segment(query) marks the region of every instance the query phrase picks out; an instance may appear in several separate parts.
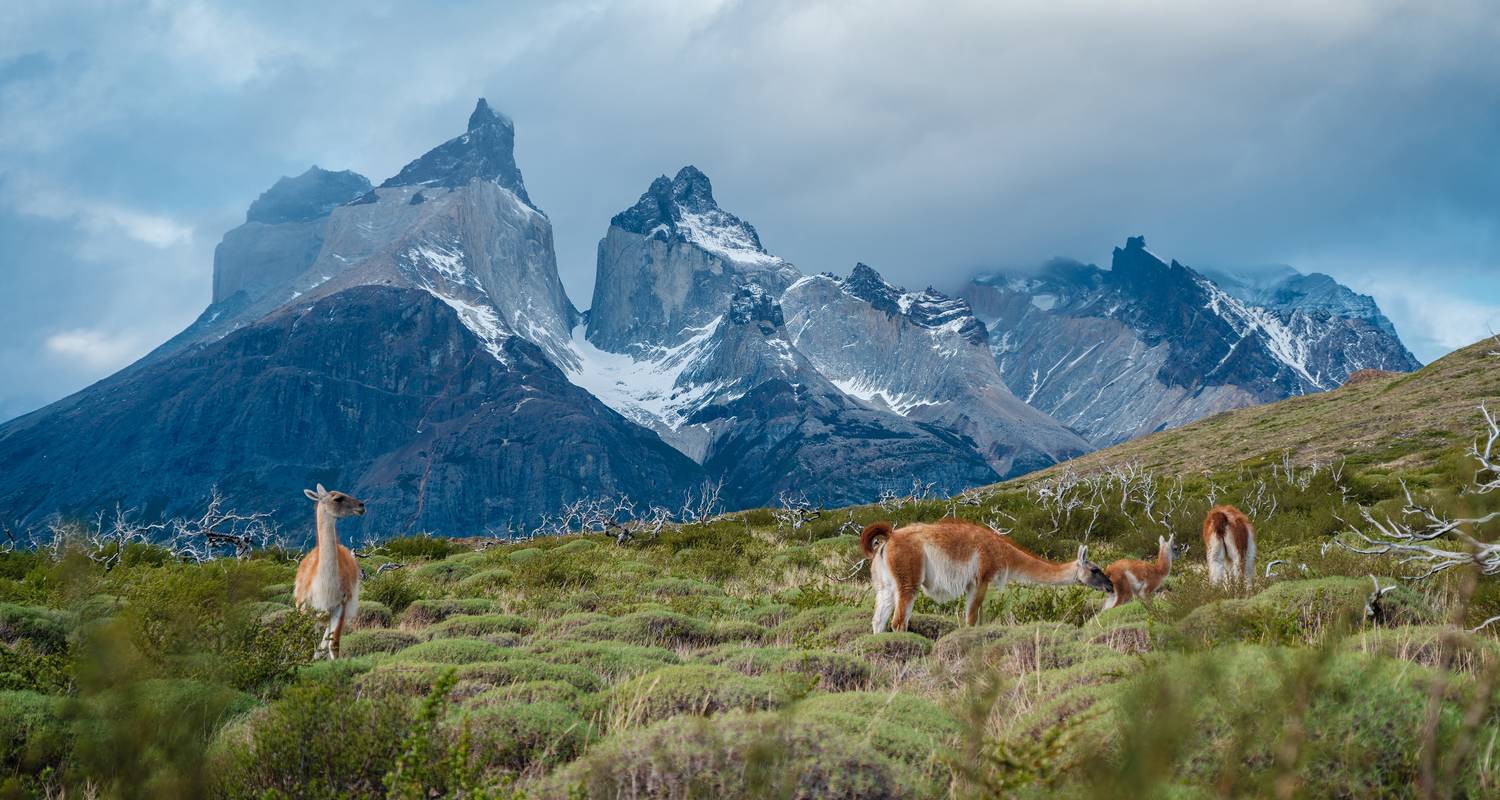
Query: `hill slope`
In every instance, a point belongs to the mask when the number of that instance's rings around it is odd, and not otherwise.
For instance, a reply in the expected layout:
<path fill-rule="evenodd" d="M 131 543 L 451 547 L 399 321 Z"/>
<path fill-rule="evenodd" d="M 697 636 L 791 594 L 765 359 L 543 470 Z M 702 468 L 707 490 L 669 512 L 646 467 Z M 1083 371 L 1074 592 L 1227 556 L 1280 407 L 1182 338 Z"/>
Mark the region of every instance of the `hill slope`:
<path fill-rule="evenodd" d="M 1035 480 L 1065 470 L 1088 472 L 1118 464 L 1137 462 L 1146 468 L 1195 473 L 1266 457 L 1280 458 L 1286 452 L 1297 465 L 1346 459 L 1380 471 L 1429 464 L 1452 452 L 1453 447 L 1472 438 L 1480 423 L 1477 406 L 1484 400 L 1500 410 L 1500 358 L 1490 354 L 1500 349 L 1494 340 L 1486 340 L 1457 351 L 1413 373 L 1375 374 L 1335 390 L 1226 412 L 1178 428 L 1157 433 L 1083 456 L 1024 479 Z"/>

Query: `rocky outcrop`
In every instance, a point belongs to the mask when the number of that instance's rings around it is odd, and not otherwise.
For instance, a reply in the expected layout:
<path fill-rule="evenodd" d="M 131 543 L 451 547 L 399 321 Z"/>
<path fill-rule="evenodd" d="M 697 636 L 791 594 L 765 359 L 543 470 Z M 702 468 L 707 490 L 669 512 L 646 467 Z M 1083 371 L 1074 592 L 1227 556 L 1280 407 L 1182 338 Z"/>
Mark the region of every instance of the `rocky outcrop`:
<path fill-rule="evenodd" d="M 1410 370 L 1417 365 L 1369 298 L 1332 291 L 1322 276 L 1285 276 L 1270 287 L 1237 286 L 1234 293 L 1178 261 L 1165 262 L 1147 249 L 1143 237 L 1133 237 L 1114 252 L 1110 270 L 1060 259 L 1033 273 L 990 274 L 972 280 L 961 293 L 991 330 L 991 347 L 1004 380 L 1017 396 L 1085 436 L 1094 446 L 1104 446 L 1229 409 L 1334 388 L 1358 368 Z"/>
<path fill-rule="evenodd" d="M 716 206 L 709 178 L 693 166 L 683 167 L 674 178 L 658 177 L 634 206 L 615 216 L 599 246 L 596 282 L 586 335 L 589 341 L 603 350 L 649 356 L 654 348 L 673 348 L 694 337 L 726 309 L 729 298 L 739 286 L 754 283 L 776 297 L 801 275 L 792 265 L 765 251 L 753 226 Z"/>
<path fill-rule="evenodd" d="M 891 411 L 910 420 L 934 425 L 972 439 L 991 467 L 1004 477 L 1031 471 L 1088 451 L 1088 442 L 1015 396 L 1006 385 L 989 348 L 989 334 L 964 301 L 932 290 L 908 294 L 887 283 L 869 265 L 857 264 L 847 278 L 822 275 L 805 278 L 790 286 L 782 300 L 793 345 L 841 390 L 874 408 Z"/>

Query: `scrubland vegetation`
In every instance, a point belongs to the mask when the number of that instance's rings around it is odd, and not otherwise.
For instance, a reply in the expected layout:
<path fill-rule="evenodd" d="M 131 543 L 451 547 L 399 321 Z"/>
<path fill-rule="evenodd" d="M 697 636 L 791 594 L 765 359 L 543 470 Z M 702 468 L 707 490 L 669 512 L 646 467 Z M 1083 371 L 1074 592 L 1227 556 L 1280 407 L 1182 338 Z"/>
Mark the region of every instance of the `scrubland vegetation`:
<path fill-rule="evenodd" d="M 1420 459 L 1299 462 L 1288 454 L 1226 461 L 1222 469 L 1178 475 L 1123 465 L 983 489 L 946 499 L 895 492 L 880 505 L 824 512 L 793 508 L 730 513 L 627 538 L 590 534 L 461 545 L 419 537 L 393 540 L 360 558 L 366 574 L 358 626 L 345 636 L 341 661 L 310 663 L 319 628 L 290 606 L 295 554 L 268 549 L 197 564 L 138 541 L 102 555 L 85 539 L 0 557 L 0 796 L 309 798 L 336 797 L 1263 797 L 1500 797 L 1500 622 L 1478 627 L 1500 613 L 1500 577 L 1460 563 L 1415 580 L 1438 562 L 1353 552 L 1382 540 L 1372 521 L 1426 531 L 1418 505 L 1444 520 L 1481 519 L 1500 509 L 1500 491 L 1478 491 L 1490 479 L 1457 436 Z M 869 579 L 852 528 L 883 518 L 902 523 L 953 515 L 995 526 L 1036 553 L 1064 561 L 1086 540 L 1095 562 L 1151 555 L 1167 530 L 1191 544 L 1157 598 L 1098 613 L 1105 595 L 1086 589 L 1013 586 L 989 594 L 980 627 L 960 628 L 958 605 L 919 599 L 910 632 L 871 634 Z M 1250 587 L 1210 587 L 1196 531 L 1212 503 L 1235 502 L 1258 523 L 1260 573 Z M 1479 543 L 1496 540 L 1500 523 L 1460 524 Z M 1433 541 L 1462 551 L 1470 545 L 1448 536 Z"/>

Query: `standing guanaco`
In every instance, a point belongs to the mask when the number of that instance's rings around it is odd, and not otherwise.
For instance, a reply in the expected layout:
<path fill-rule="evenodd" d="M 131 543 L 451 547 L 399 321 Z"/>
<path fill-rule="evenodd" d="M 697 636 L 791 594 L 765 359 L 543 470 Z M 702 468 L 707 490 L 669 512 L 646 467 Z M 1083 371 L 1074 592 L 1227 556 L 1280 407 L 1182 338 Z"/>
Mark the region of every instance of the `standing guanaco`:
<path fill-rule="evenodd" d="M 987 590 L 992 583 L 1001 588 L 1008 582 L 1059 585 L 1083 584 L 1100 590 L 1109 590 L 1110 580 L 1098 566 L 1087 560 L 1087 546 L 1080 546 L 1076 561 L 1061 563 L 1050 562 L 1023 549 L 989 527 L 957 519 L 945 519 L 935 523 L 918 523 L 895 530 L 889 522 L 877 522 L 866 527 L 861 534 L 861 548 L 870 562 L 871 580 L 876 592 L 876 606 L 872 623 L 873 632 L 880 633 L 890 619 L 892 630 L 905 631 L 918 589 L 940 603 L 968 594 L 965 623 L 975 626 Z"/>
<path fill-rule="evenodd" d="M 1104 569 L 1113 587 L 1101 610 L 1107 610 L 1129 601 L 1135 597 L 1149 598 L 1157 591 L 1168 575 L 1175 556 L 1174 542 L 1175 536 L 1159 537 L 1156 561 L 1125 559 L 1116 560 Z"/>
<path fill-rule="evenodd" d="M 357 615 L 360 571 L 351 549 L 339 544 L 336 528 L 336 519 L 365 513 L 365 503 L 342 492 L 327 490 L 319 483 L 314 490 L 304 490 L 306 496 L 316 504 L 316 546 L 299 564 L 295 582 L 294 599 L 298 608 L 309 608 L 329 615 L 328 626 L 314 654 L 314 659 L 325 652 L 330 660 L 337 659 L 343 628 Z"/>
<path fill-rule="evenodd" d="M 1247 516 L 1233 505 L 1219 505 L 1210 510 L 1203 524 L 1202 535 L 1211 583 L 1247 582 L 1253 577 L 1256 551 L 1256 536 L 1254 528 Z"/>

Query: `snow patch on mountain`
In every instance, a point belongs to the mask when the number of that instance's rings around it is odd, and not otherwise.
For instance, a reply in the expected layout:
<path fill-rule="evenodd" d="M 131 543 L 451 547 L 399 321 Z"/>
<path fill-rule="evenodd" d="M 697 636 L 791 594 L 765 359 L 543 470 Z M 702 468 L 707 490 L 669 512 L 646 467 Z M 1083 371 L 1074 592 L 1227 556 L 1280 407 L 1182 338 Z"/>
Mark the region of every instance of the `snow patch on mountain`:
<path fill-rule="evenodd" d="M 643 359 L 624 353 L 614 353 L 596 348 L 586 337 L 586 326 L 580 324 L 572 332 L 571 345 L 578 363 L 564 371 L 572 383 L 588 391 L 615 411 L 638 424 L 660 431 L 677 432 L 700 405 L 722 387 L 716 383 L 683 385 L 682 375 L 697 359 L 705 354 L 713 333 L 722 320 L 722 316 L 702 328 L 694 329 L 686 340 L 674 347 L 652 347 Z"/>

